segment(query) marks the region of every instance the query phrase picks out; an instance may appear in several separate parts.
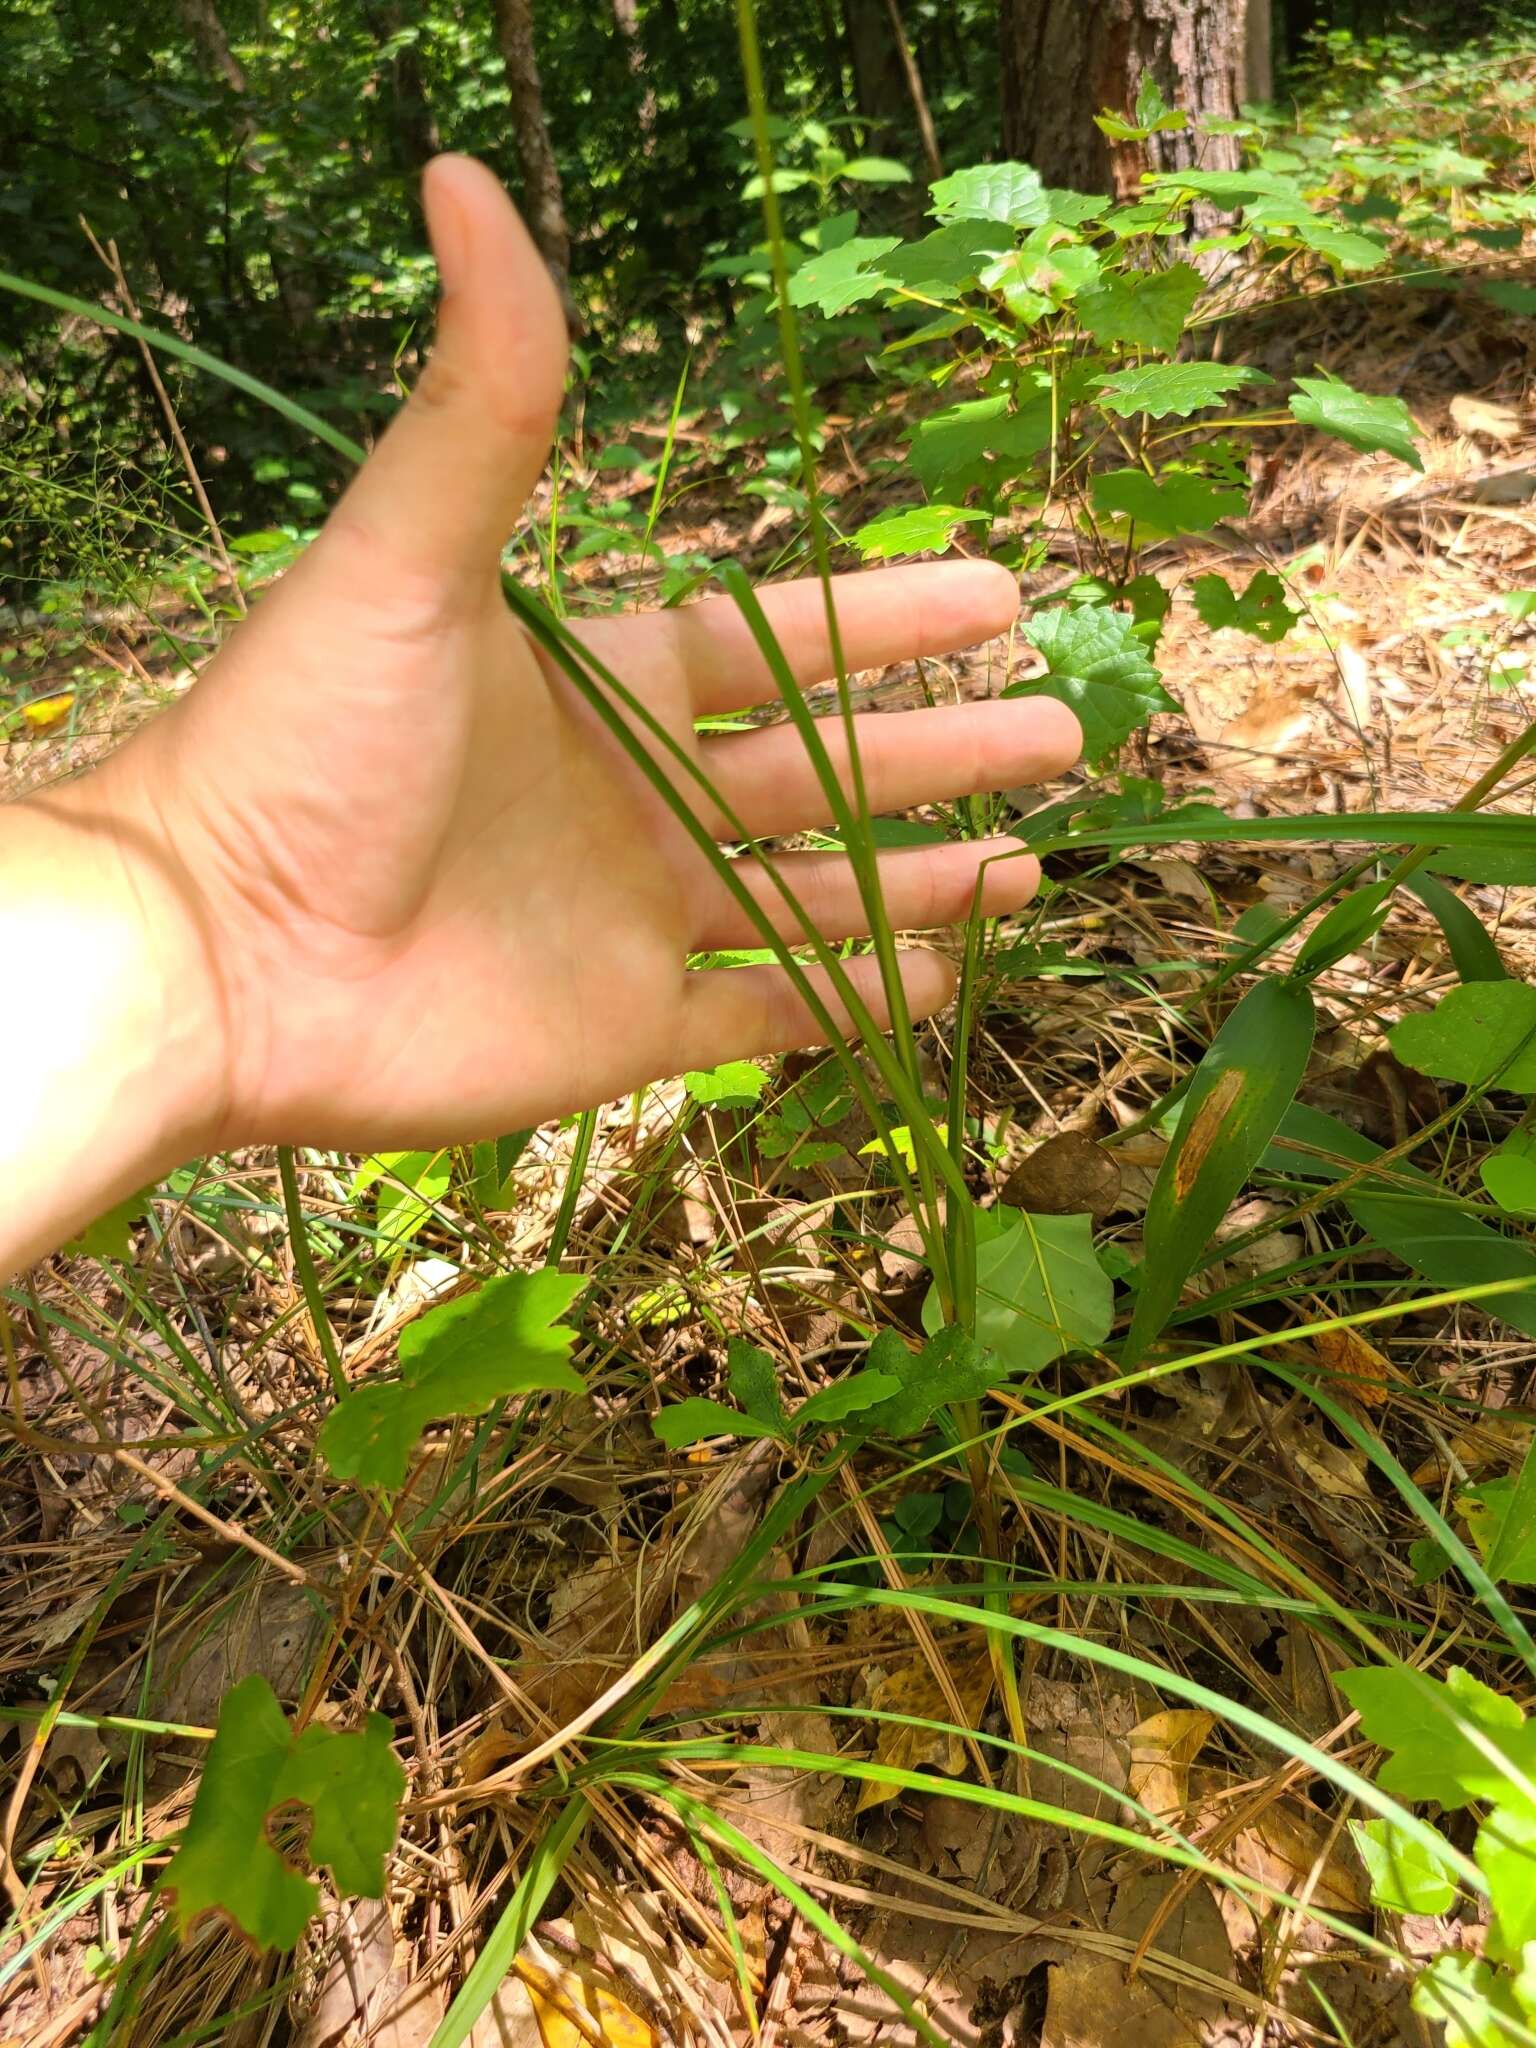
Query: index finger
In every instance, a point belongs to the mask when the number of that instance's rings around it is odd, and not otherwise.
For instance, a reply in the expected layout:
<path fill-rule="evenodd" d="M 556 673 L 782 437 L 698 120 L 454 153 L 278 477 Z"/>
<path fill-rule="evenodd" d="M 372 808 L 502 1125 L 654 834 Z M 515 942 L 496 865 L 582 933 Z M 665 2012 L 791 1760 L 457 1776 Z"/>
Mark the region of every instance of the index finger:
<path fill-rule="evenodd" d="M 1017 616 L 1020 592 L 1012 574 L 997 563 L 959 560 L 843 575 L 830 580 L 844 663 L 850 673 L 969 647 L 1005 631 Z M 768 702 L 779 694 L 773 675 L 735 599 L 723 594 L 652 616 L 653 628 L 668 635 L 696 716 L 710 716 Z M 804 687 L 829 679 L 835 672 L 824 587 L 817 577 L 761 588 L 757 594 L 769 625 L 797 682 Z"/>

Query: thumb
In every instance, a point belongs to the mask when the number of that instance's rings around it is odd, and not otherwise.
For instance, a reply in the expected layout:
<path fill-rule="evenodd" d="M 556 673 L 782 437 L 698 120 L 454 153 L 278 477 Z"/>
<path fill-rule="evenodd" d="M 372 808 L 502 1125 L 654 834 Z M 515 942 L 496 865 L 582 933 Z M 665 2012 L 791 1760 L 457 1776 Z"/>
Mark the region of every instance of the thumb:
<path fill-rule="evenodd" d="M 380 569 L 482 586 L 494 574 L 502 547 L 546 461 L 563 393 L 567 356 L 566 323 L 554 283 L 522 220 L 493 173 L 473 159 L 447 154 L 428 165 L 423 186 L 425 213 L 442 286 L 435 346 L 416 389 L 340 502 L 334 524 L 361 531 L 380 558 Z"/>

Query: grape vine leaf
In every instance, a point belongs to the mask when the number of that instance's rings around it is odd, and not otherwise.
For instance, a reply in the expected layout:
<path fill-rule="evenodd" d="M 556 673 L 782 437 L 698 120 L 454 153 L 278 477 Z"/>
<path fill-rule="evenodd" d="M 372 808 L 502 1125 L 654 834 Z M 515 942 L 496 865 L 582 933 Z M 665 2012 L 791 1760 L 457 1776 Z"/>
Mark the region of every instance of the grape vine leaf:
<path fill-rule="evenodd" d="M 392 1753 L 390 1721 L 374 1712 L 356 1733 L 341 1733 L 315 1724 L 295 1734 L 266 1679 L 258 1672 L 226 1693 L 186 1829 L 160 1884 L 171 1899 L 171 1920 L 182 1935 L 202 1916 L 215 1914 L 229 1921 L 258 1948 L 291 1949 L 319 1904 L 319 1887 L 294 1868 L 267 1838 L 267 1821 L 276 1810 L 293 1802 L 308 1807 L 312 1816 L 307 1851 L 310 1864 L 329 1868 L 339 1894 L 377 1899 L 383 1896 L 386 1858 L 394 1844 L 406 1775 Z"/>
<path fill-rule="evenodd" d="M 1274 382 L 1268 374 L 1251 366 L 1205 362 L 1170 362 L 1123 368 L 1094 380 L 1100 408 L 1123 418 L 1140 412 L 1159 419 L 1170 416 L 1185 418 L 1202 409 L 1219 403 L 1232 391 L 1245 384 Z"/>
<path fill-rule="evenodd" d="M 911 438 L 909 464 L 930 496 L 961 495 L 965 489 L 1015 475 L 1027 460 L 1048 445 L 1051 432 L 1050 396 L 1036 396 L 1012 412 L 1005 394 L 955 404 L 923 420 Z"/>
<path fill-rule="evenodd" d="M 1364 1738 L 1390 1752 L 1377 1777 L 1383 1789 L 1406 1802 L 1434 1800 L 1451 1810 L 1475 1800 L 1496 1800 L 1510 1791 L 1510 1775 L 1456 1726 L 1451 1714 L 1480 1732 L 1516 1771 L 1529 1777 L 1536 1768 L 1536 1723 L 1527 1722 L 1515 1699 L 1492 1690 L 1463 1667 L 1449 1667 L 1441 1680 L 1400 1667 L 1368 1666 L 1338 1672 L 1336 1683 L 1359 1714 Z M 1437 1698 L 1445 1711 L 1434 1710 Z"/>
<path fill-rule="evenodd" d="M 1416 445 L 1417 427 L 1404 401 L 1396 396 L 1372 396 L 1360 392 L 1341 380 L 1327 375 L 1316 378 L 1296 378 L 1297 389 L 1289 403 L 1295 419 L 1340 439 L 1361 452 L 1387 452 L 1422 472 L 1423 464 Z"/>
<path fill-rule="evenodd" d="M 928 504 L 888 511 L 862 526 L 853 536 L 853 543 L 864 560 L 883 559 L 925 552 L 939 552 L 947 549 L 956 525 L 978 523 L 990 525 L 993 515 L 986 510 L 968 509 L 946 504 Z"/>
<path fill-rule="evenodd" d="M 1008 162 L 976 165 L 942 178 L 931 185 L 932 213 L 943 220 L 981 219 L 1020 228 L 1037 226 L 1050 218 L 1050 204 L 1039 172 L 1027 164 Z"/>
<path fill-rule="evenodd" d="M 897 237 L 855 237 L 828 250 L 817 252 L 806 259 L 788 280 L 788 295 L 791 305 L 801 308 L 812 305 L 829 317 L 883 291 L 890 281 L 875 265 L 899 244 Z"/>
<path fill-rule="evenodd" d="M 1166 535 L 1206 532 L 1220 521 L 1241 518 L 1247 510 L 1247 495 L 1243 490 L 1217 485 L 1192 472 L 1169 467 L 1155 479 L 1139 469 L 1129 468 L 1102 473 L 1094 478 L 1092 488 L 1094 503 L 1099 512 L 1127 516 L 1146 532 Z"/>
<path fill-rule="evenodd" d="M 904 243 L 882 260 L 880 269 L 891 282 L 931 297 L 949 295 L 976 279 L 985 267 L 1012 247 L 1014 236 L 1008 226 L 984 219 L 957 218 L 915 242 Z"/>
<path fill-rule="evenodd" d="M 542 1391 L 580 1392 L 584 1382 L 566 1361 L 577 1332 L 557 1322 L 587 1284 L 582 1278 L 548 1268 L 499 1276 L 474 1292 L 431 1308 L 407 1327 L 400 1340 L 401 1378 L 355 1388 L 339 1401 L 320 1430 L 318 1444 L 333 1475 L 396 1490 L 404 1483 L 411 1454 L 428 1422 L 440 1417 L 478 1415 L 509 1396 Z"/>
<path fill-rule="evenodd" d="M 719 1108 L 747 1106 L 759 1100 L 765 1091 L 768 1076 L 765 1070 L 751 1061 L 740 1060 L 726 1062 L 712 1069 L 690 1071 L 684 1075 L 684 1085 L 690 1098 L 704 1107 Z"/>
<path fill-rule="evenodd" d="M 1109 274 L 1077 298 L 1074 308 L 1088 333 L 1103 346 L 1126 345 L 1171 354 L 1178 346 L 1190 313 L 1204 286 L 1198 270 L 1181 261 L 1161 272 Z"/>
<path fill-rule="evenodd" d="M 127 1197 L 97 1218 L 63 1247 L 66 1254 L 101 1259 L 113 1258 L 127 1263 L 133 1256 L 131 1226 L 145 1215 L 152 1190 L 146 1189 Z"/>
<path fill-rule="evenodd" d="M 1431 1012 L 1407 1016 L 1387 1034 L 1393 1054 L 1406 1065 L 1440 1079 L 1476 1086 L 1489 1082 L 1499 1090 L 1536 1095 L 1536 987 L 1513 980 L 1464 984 L 1447 992 Z"/>
<path fill-rule="evenodd" d="M 1131 618 L 1106 606 L 1056 607 L 1036 613 L 1024 633 L 1046 660 L 1046 673 L 1007 686 L 1004 696 L 1048 695 L 1068 705 L 1077 716 L 1083 731 L 1085 754 L 1091 762 L 1106 758 L 1155 712 L 1179 709 L 1165 689 Z"/>
<path fill-rule="evenodd" d="M 1273 571 L 1262 569 L 1256 571 L 1240 596 L 1223 575 L 1211 573 L 1193 578 L 1192 593 L 1198 617 L 1212 630 L 1236 629 L 1271 645 L 1284 638 L 1300 619 L 1300 614 L 1285 603 L 1285 585 Z"/>

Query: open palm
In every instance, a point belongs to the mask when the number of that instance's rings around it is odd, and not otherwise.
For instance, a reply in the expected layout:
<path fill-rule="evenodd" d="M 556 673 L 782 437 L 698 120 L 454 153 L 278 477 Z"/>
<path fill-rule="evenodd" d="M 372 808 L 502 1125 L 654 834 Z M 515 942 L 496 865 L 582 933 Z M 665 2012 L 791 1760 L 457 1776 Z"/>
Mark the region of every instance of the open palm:
<path fill-rule="evenodd" d="M 761 940 L 656 794 L 505 609 L 497 576 L 502 545 L 547 456 L 566 369 L 563 317 L 540 260 L 495 178 L 468 159 L 442 158 L 427 175 L 427 211 L 444 287 L 437 347 L 418 388 L 306 556 L 230 641 L 182 705 L 150 726 L 112 765 L 135 782 L 179 875 L 216 987 L 226 1142 L 282 1140 L 364 1147 L 450 1142 L 527 1124 L 684 1069 L 815 1040 L 816 1025 L 780 968 L 688 971 L 688 954 Z M 672 611 L 588 623 L 582 636 L 695 758 L 750 833 L 776 837 L 826 823 L 826 802 L 791 726 L 695 739 L 695 720 L 764 702 L 772 683 L 735 605 L 724 597 Z M 860 720 L 860 747 L 871 804 L 880 811 L 1051 776 L 1076 758 L 1077 723 L 1053 701 L 986 702 Z M 968 644 L 1006 628 L 1017 604 L 1013 578 L 994 565 L 960 564 L 844 578 L 837 591 L 846 663 L 856 670 Z M 897 928 L 931 928 L 967 914 L 979 862 L 1003 849 L 997 843 L 902 850 L 883 857 L 885 894 Z M 802 683 L 831 672 L 822 590 L 812 581 L 763 593 L 776 635 Z M 840 855 L 790 854 L 793 886 L 829 938 L 865 928 L 852 872 Z M 941 955 L 913 950 L 903 962 L 915 1014 L 943 1003 L 953 976 Z M 1035 864 L 1021 857 L 987 869 L 985 907 L 1015 908 L 1034 890 Z M 862 993 L 880 1009 L 872 961 L 854 961 Z M 756 862 L 741 873 L 765 904 L 777 903 Z"/>

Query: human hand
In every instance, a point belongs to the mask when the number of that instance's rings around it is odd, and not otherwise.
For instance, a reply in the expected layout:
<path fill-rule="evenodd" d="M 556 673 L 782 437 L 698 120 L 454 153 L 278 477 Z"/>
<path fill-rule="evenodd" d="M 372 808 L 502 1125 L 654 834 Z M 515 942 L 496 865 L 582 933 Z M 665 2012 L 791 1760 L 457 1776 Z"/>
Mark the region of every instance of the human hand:
<path fill-rule="evenodd" d="M 178 1049 L 178 1143 L 301 1142 L 359 1149 L 454 1142 L 523 1126 L 689 1068 L 816 1040 L 818 1028 L 778 967 L 690 973 L 689 953 L 761 943 L 696 848 L 624 754 L 508 613 L 499 585 L 499 553 L 546 459 L 565 380 L 565 323 L 542 262 L 492 174 L 468 159 L 440 158 L 427 173 L 425 205 L 444 287 L 437 345 L 416 390 L 305 556 L 232 636 L 187 697 L 55 802 L 122 862 L 163 988 L 162 1032 Z M 720 596 L 686 608 L 585 623 L 579 633 L 692 753 L 751 832 L 774 837 L 827 823 L 823 794 L 792 726 L 695 739 L 694 719 L 762 703 L 773 691 L 737 606 Z M 875 812 L 1052 777 L 1075 760 L 1081 736 L 1066 708 L 1033 698 L 861 718 L 859 747 Z M 1013 578 L 995 565 L 959 563 L 841 578 L 836 599 L 847 665 L 853 671 L 963 646 L 1007 628 L 1018 602 Z M 968 915 L 978 866 L 1015 841 L 891 851 L 881 863 L 895 928 L 935 927 Z M 803 684 L 830 674 L 822 588 L 812 580 L 762 594 L 778 639 Z M 841 856 L 799 853 L 782 857 L 823 934 L 838 939 L 865 929 L 851 869 Z M 1022 856 L 988 868 L 981 899 L 989 913 L 1021 906 L 1037 884 L 1036 864 Z M 954 974 L 938 953 L 902 956 L 913 1014 L 942 1005 Z M 883 1015 L 873 959 L 847 964 L 870 1008 Z M 742 878 L 783 916 L 755 861 Z M 833 759 L 846 760 L 840 727 L 827 727 Z"/>

